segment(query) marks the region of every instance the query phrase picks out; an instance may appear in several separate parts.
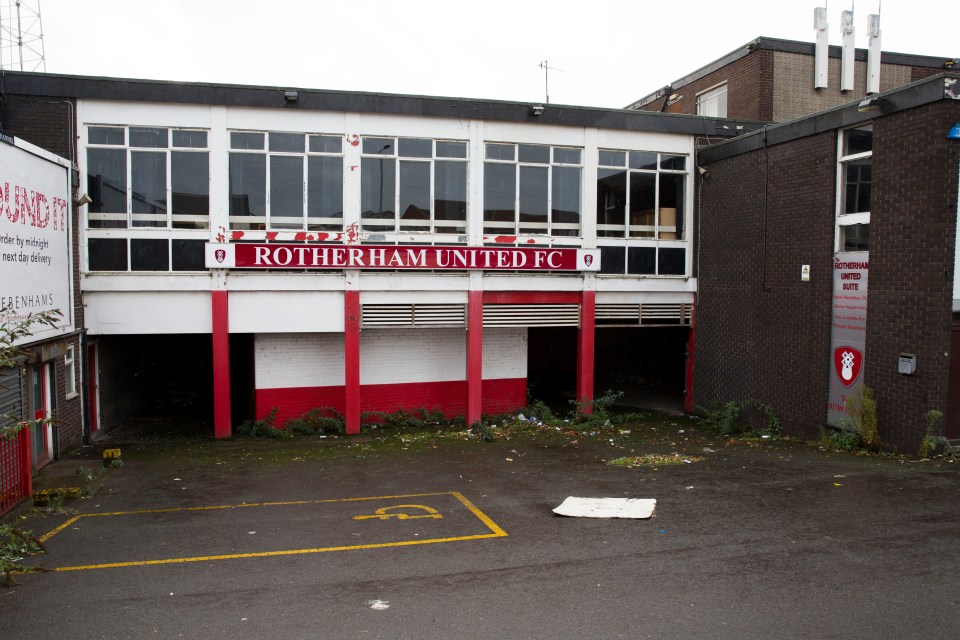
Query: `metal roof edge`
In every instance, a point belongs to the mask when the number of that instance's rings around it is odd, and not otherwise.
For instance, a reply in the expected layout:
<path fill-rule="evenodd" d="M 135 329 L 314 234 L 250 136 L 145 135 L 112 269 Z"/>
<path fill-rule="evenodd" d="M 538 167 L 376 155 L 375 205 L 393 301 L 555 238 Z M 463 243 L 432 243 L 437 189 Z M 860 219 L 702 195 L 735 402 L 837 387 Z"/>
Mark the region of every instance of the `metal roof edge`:
<path fill-rule="evenodd" d="M 734 139 L 721 142 L 701 149 L 698 153 L 698 164 L 704 164 L 725 159 L 762 148 L 793 141 L 807 136 L 851 126 L 884 116 L 918 107 L 945 99 L 944 79 L 960 79 L 960 73 L 948 73 L 944 72 L 877 94 L 819 112 L 781 123 L 768 124 Z M 885 104 L 881 111 L 859 111 L 858 106 L 866 99 L 884 100 Z"/>
<path fill-rule="evenodd" d="M 261 86 L 135 79 L 3 71 L 0 75 L 0 93 L 26 95 L 139 102 L 219 105 L 281 109 L 297 111 L 331 111 L 377 113 L 414 116 L 471 118 L 547 125 L 578 126 L 703 136 L 734 136 L 762 125 L 751 121 L 740 121 L 683 114 L 673 114 L 546 103 L 541 115 L 533 115 L 531 102 L 522 102 L 329 90 L 295 87 Z M 285 92 L 298 92 L 296 101 L 286 100 Z"/>

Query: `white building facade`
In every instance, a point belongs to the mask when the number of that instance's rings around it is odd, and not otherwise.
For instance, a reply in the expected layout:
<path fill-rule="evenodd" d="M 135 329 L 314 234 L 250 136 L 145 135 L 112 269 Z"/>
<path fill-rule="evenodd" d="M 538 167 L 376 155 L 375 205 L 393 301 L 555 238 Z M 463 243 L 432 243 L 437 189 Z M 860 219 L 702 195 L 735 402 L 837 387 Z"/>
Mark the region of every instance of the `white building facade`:
<path fill-rule="evenodd" d="M 527 403 L 529 366 L 549 369 L 554 355 L 575 364 L 575 400 L 588 401 L 594 397 L 596 334 L 615 328 L 638 337 L 651 327 L 679 327 L 690 342 L 696 287 L 694 272 L 694 154 L 698 139 L 742 133 L 731 121 L 696 117 L 481 101 L 61 77 L 21 74 L 14 79 L 25 94 L 67 96 L 75 101 L 79 190 L 92 200 L 79 212 L 81 285 L 91 360 L 97 349 L 136 336 L 141 361 L 205 359 L 198 379 L 213 387 L 211 407 L 216 436 L 230 436 L 241 397 L 245 418 L 274 414 L 279 422 L 318 407 L 332 407 L 345 414 L 348 432 L 358 431 L 362 413 L 426 406 L 474 422 L 483 414 L 513 410 Z M 114 371 L 113 380 L 90 380 L 92 403 L 123 393 L 123 384 L 141 384 Z M 540 346 L 534 362 L 530 344 L 544 344 L 540 329 L 568 327 L 556 354 Z M 346 261 L 282 262 L 308 250 Z M 233 259 L 242 252 L 282 257 L 258 265 Z M 91 406 L 90 431 L 97 431 L 103 412 Z M 107 365 L 95 362 L 88 370 L 102 373 Z M 177 377 L 177 366 L 168 366 L 166 377 Z M 396 255 L 419 256 L 407 264 Z"/>

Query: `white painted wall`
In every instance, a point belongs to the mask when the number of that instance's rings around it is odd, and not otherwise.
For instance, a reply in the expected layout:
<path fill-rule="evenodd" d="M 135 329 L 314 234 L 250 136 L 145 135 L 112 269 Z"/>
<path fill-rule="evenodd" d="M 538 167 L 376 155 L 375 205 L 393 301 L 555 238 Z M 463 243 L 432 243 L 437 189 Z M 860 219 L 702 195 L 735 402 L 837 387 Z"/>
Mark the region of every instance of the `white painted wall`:
<path fill-rule="evenodd" d="M 360 351 L 361 365 L 361 384 L 389 384 L 465 380 L 466 366 L 466 335 L 463 329 L 392 329 L 362 330 Z M 274 333 L 255 335 L 255 383 L 257 389 L 323 386 L 340 386 L 344 384 L 344 338 L 342 333 L 283 334 Z M 489 328 L 484 331 L 483 358 L 483 379 L 525 378 L 527 373 L 527 331 L 523 328 Z"/>
<path fill-rule="evenodd" d="M 84 294 L 85 312 L 85 322 L 90 335 L 127 334 L 165 334 L 210 333 L 212 329 L 212 307 L 210 292 L 178 292 L 138 291 L 134 292 L 88 292 Z"/>
<path fill-rule="evenodd" d="M 344 332 L 344 302 L 342 293 L 321 291 L 234 291 L 229 294 L 229 321 L 231 333 L 288 333 L 311 332 Z"/>

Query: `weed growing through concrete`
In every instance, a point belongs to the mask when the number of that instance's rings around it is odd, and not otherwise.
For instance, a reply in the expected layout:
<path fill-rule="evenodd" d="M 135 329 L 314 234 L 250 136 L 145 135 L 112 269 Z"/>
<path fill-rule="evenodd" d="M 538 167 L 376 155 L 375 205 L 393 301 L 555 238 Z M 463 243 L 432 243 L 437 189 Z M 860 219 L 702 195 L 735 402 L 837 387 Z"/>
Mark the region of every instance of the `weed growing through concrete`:
<path fill-rule="evenodd" d="M 614 459 L 607 462 L 608 465 L 626 467 L 675 465 L 684 464 L 690 464 L 702 461 L 704 457 L 688 456 L 681 456 L 678 452 L 671 455 L 667 454 L 645 454 L 637 456 L 627 456 Z"/>

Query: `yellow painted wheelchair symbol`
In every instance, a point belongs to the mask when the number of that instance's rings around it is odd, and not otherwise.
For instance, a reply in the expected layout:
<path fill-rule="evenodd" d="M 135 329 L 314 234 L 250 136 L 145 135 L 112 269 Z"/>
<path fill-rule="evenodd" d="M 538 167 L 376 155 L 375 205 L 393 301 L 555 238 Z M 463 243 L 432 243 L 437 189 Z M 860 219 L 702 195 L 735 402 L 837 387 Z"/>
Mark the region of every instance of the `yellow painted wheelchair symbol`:
<path fill-rule="evenodd" d="M 353 516 L 354 520 L 365 520 L 372 519 L 387 520 L 393 518 L 400 520 L 428 518 L 439 519 L 444 518 L 436 509 L 421 505 L 398 505 L 377 509 L 373 514 Z M 419 510 L 420 512 L 409 513 L 401 511 L 394 513 L 392 511 L 402 509 L 415 510 Z"/>

